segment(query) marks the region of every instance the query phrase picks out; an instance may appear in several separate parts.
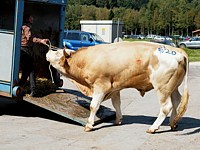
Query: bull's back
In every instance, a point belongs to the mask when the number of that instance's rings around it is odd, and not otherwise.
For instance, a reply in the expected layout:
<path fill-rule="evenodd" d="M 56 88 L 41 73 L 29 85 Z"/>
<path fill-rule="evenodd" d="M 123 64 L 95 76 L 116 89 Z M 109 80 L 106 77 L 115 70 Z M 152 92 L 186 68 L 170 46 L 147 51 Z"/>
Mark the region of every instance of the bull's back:
<path fill-rule="evenodd" d="M 155 46 L 148 46 L 148 43 L 144 44 L 132 42 L 120 42 L 122 43 L 104 44 L 95 46 L 80 50 L 76 55 L 80 60 L 80 57 L 82 61 L 85 61 L 88 66 L 86 67 L 92 67 L 100 69 L 101 68 L 105 70 L 106 67 L 108 72 L 110 70 L 107 68 L 111 68 L 112 73 L 115 70 L 120 72 L 121 68 L 126 68 L 130 67 L 131 64 L 139 65 L 142 67 L 141 65 L 145 65 L 149 60 L 149 56 L 155 48 L 156 44 Z"/>
<path fill-rule="evenodd" d="M 103 44 L 99 45 L 78 50 L 74 56 L 73 57 L 81 62 L 83 68 L 89 68 L 90 70 L 95 72 L 98 71 L 102 73 L 111 74 L 116 74 L 122 71 L 123 70 L 130 70 L 134 72 L 138 73 L 138 71 L 142 71 L 141 72 L 149 67 L 149 65 L 156 65 L 164 63 L 168 65 L 168 64 L 175 65 L 170 63 L 173 62 L 178 62 L 183 60 L 184 56 L 187 57 L 186 54 L 187 55 L 183 50 L 169 46 L 161 46 L 161 44 L 154 43 L 148 42 L 118 42 L 120 43 L 107 44 Z"/>

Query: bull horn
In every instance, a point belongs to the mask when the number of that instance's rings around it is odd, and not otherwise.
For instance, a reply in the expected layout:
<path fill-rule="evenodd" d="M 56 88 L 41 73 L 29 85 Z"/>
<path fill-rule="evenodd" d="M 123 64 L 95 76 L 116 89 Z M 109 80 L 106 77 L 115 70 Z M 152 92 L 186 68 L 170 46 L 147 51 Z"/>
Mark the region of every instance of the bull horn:
<path fill-rule="evenodd" d="M 63 51 L 63 55 L 67 58 L 69 58 L 71 54 L 71 52 L 69 50 L 68 52 L 66 48 L 64 48 Z"/>

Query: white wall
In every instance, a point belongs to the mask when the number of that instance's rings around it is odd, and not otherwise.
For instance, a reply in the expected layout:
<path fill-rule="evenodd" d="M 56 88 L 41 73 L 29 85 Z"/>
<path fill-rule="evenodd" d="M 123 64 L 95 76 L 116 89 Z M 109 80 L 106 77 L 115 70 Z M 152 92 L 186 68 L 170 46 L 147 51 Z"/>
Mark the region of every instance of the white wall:
<path fill-rule="evenodd" d="M 84 31 L 95 33 L 99 35 L 105 42 L 109 42 L 112 43 L 117 36 L 117 23 L 111 20 L 81 20 L 80 22 L 81 26 L 81 30 Z M 122 23 L 120 23 L 119 30 L 119 37 L 123 36 L 122 35 Z"/>
<path fill-rule="evenodd" d="M 97 29 L 96 33 L 104 39 L 104 41 L 108 42 L 112 42 L 111 35 L 112 37 L 112 31 L 111 27 L 112 29 L 111 25 L 97 25 Z"/>
<path fill-rule="evenodd" d="M 0 70 L 1 68 L 0 79 L 3 81 L 10 82 L 11 80 L 12 65 L 13 45 L 13 41 L 14 33 L 10 34 L 4 33 L 0 33 L 0 51 L 1 49 L 0 58 Z"/>

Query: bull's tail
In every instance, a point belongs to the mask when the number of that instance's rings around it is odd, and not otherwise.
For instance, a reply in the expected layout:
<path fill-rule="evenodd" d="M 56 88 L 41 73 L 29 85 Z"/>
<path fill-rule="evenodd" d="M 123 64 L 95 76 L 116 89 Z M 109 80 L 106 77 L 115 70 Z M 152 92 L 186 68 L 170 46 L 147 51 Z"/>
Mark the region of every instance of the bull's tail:
<path fill-rule="evenodd" d="M 181 118 L 183 116 L 187 109 L 187 106 L 189 98 L 188 89 L 187 82 L 188 78 L 189 66 L 188 57 L 186 57 L 185 60 L 185 70 L 186 72 L 185 77 L 184 90 L 182 96 L 181 101 L 178 108 L 177 109 L 177 114 L 174 119 L 172 125 L 173 123 L 172 128 L 173 129 L 174 129 L 177 123 Z"/>

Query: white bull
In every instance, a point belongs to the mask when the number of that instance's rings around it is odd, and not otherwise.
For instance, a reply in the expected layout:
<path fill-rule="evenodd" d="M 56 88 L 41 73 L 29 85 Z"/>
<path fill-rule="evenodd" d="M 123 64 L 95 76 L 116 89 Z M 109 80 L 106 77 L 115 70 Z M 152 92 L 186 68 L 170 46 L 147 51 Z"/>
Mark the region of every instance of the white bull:
<path fill-rule="evenodd" d="M 84 94 L 92 98 L 90 106 L 90 114 L 84 131 L 89 131 L 93 129 L 95 115 L 100 106 L 101 102 L 107 99 L 111 98 L 113 106 L 116 110 L 116 124 L 122 124 L 122 116 L 120 106 L 121 102 L 120 97 L 120 90 L 127 88 L 134 88 L 138 90 L 142 96 L 148 91 L 154 88 L 157 92 L 158 98 L 160 102 L 160 112 L 157 118 L 151 127 L 146 131 L 149 133 L 154 133 L 160 126 L 172 109 L 172 113 L 170 119 L 170 125 L 172 129 L 175 129 L 177 123 L 184 113 L 185 113 L 189 97 L 187 87 L 188 63 L 188 55 L 181 49 L 148 42 L 122 42 L 118 43 L 98 45 L 93 47 L 83 48 L 75 52 L 68 50 L 59 50 L 55 51 L 49 50 L 46 55 L 47 61 L 62 74 L 66 77 L 70 78 L 79 88 Z M 178 90 L 179 86 L 182 82 L 185 76 L 185 83 L 183 95 L 181 96 Z"/>

